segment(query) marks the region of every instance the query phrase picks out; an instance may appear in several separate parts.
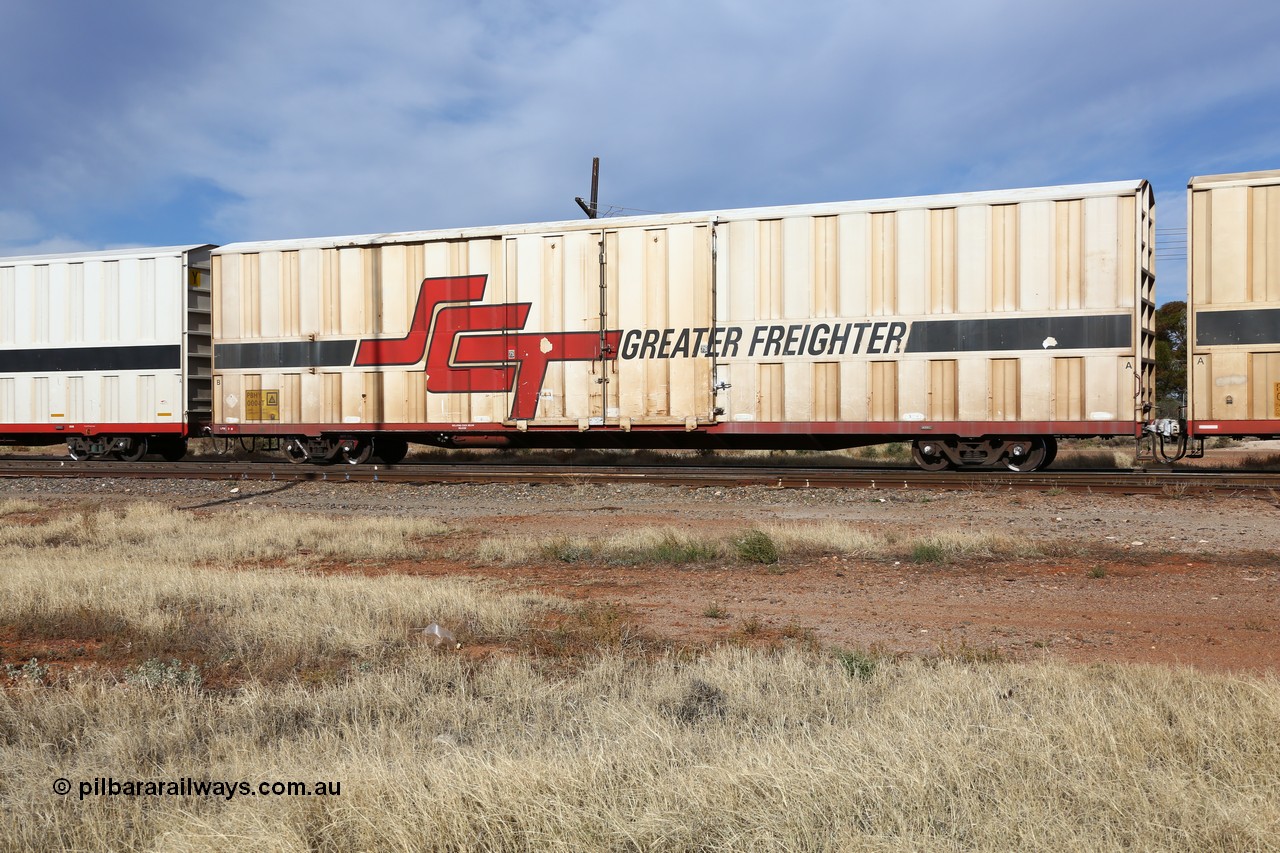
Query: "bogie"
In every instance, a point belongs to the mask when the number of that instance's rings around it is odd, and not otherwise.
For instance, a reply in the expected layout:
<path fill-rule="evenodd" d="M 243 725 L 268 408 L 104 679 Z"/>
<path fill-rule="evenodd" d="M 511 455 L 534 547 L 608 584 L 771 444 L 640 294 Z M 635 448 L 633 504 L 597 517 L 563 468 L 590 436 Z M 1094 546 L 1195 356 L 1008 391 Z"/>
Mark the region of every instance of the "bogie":
<path fill-rule="evenodd" d="M 129 462 L 141 461 L 152 449 L 168 461 L 177 461 L 186 453 L 186 438 L 156 438 L 149 440 L 147 436 L 131 435 L 110 436 L 106 435 L 74 436 L 67 439 L 68 456 L 75 461 L 110 459 Z"/>
<path fill-rule="evenodd" d="M 912 447 L 912 457 L 917 467 L 927 471 L 939 471 L 952 469 L 995 468 L 1002 465 L 1013 472 L 1025 473 L 1042 469 L 1050 464 L 1056 455 L 1057 443 L 1052 436 L 1029 436 L 1008 439 L 998 438 L 964 439 L 949 437 L 914 441 Z"/>

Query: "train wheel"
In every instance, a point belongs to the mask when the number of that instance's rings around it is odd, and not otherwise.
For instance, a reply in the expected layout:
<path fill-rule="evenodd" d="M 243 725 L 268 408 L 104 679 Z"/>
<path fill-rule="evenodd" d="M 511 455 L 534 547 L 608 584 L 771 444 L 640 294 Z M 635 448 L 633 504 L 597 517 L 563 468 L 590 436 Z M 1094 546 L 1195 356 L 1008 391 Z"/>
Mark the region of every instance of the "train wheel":
<path fill-rule="evenodd" d="M 69 458 L 74 461 L 84 461 L 90 459 L 92 454 L 72 442 L 68 442 L 67 449 Z"/>
<path fill-rule="evenodd" d="M 941 471 L 951 468 L 952 464 L 939 443 L 934 441 L 915 441 L 912 446 L 912 457 L 915 463 L 920 469 L 928 471 Z"/>
<path fill-rule="evenodd" d="M 1006 467 L 1011 471 L 1024 473 L 1039 470 L 1047 464 L 1048 458 L 1048 450 L 1045 439 L 1034 438 L 1013 441 L 1009 443 L 1005 458 Z"/>
<path fill-rule="evenodd" d="M 372 441 L 366 440 L 359 440 L 353 448 L 344 447 L 341 454 L 344 461 L 349 464 L 353 465 L 364 464 L 373 456 L 373 445 Z"/>
<path fill-rule="evenodd" d="M 396 464 L 402 461 L 408 453 L 408 442 L 403 439 L 392 437 L 380 437 L 374 440 L 374 455 L 383 462 L 390 465 Z"/>
<path fill-rule="evenodd" d="M 300 438 L 291 438 L 286 441 L 282 447 L 282 451 L 287 459 L 292 463 L 297 464 L 307 461 L 308 456 Z"/>
<path fill-rule="evenodd" d="M 1050 466 L 1056 458 L 1058 450 L 1058 446 L 1055 438 L 1051 437 L 1044 438 L 1046 453 L 1046 457 L 1040 468 L 1041 470 Z"/>
<path fill-rule="evenodd" d="M 134 439 L 129 449 L 115 452 L 114 455 L 118 460 L 128 462 L 136 462 L 141 460 L 148 452 L 148 443 L 146 439 L 140 437 Z"/>

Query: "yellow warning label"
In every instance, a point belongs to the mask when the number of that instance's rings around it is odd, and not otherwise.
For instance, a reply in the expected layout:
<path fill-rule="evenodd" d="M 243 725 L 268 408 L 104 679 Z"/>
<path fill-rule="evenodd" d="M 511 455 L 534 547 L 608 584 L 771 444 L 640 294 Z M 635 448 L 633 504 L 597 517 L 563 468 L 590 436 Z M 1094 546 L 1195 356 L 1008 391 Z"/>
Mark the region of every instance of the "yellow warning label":
<path fill-rule="evenodd" d="M 1280 382 L 1273 383 L 1273 417 L 1280 418 Z"/>
<path fill-rule="evenodd" d="M 279 389 L 252 389 L 245 391 L 245 420 L 272 421 L 279 421 Z"/>

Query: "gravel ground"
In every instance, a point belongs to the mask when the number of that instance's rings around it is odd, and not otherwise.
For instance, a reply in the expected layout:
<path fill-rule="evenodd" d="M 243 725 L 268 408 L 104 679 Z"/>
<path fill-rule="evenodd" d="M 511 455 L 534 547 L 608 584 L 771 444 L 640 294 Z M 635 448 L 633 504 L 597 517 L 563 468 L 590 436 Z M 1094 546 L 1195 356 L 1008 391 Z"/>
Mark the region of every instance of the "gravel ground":
<path fill-rule="evenodd" d="M 1115 542 L 1164 551 L 1209 554 L 1280 550 L 1280 502 L 1270 497 L 1142 497 L 1039 492 L 864 489 L 689 488 L 639 485 L 413 484 L 376 483 L 74 479 L 0 479 L 0 497 L 23 497 L 77 505 L 87 501 L 158 500 L 188 509 L 245 506 L 321 514 L 427 516 L 448 524 L 487 530 L 497 518 L 506 530 L 595 534 L 613 527 L 658 524 L 683 527 L 710 525 L 840 521 L 872 528 L 896 528 L 908 533 L 939 530 L 997 531 L 1038 541 L 1055 540 L 1104 544 Z"/>

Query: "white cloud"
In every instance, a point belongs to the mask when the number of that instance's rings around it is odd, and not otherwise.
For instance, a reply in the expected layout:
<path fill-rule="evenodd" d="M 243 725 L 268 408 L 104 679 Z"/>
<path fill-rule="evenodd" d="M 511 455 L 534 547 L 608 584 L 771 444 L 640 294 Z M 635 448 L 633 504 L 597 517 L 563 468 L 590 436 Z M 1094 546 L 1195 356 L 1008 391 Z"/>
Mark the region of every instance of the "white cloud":
<path fill-rule="evenodd" d="M 85 251 L 95 247 L 63 234 L 51 233 L 37 218 L 27 212 L 0 209 L 0 256 L 7 257 Z"/>

